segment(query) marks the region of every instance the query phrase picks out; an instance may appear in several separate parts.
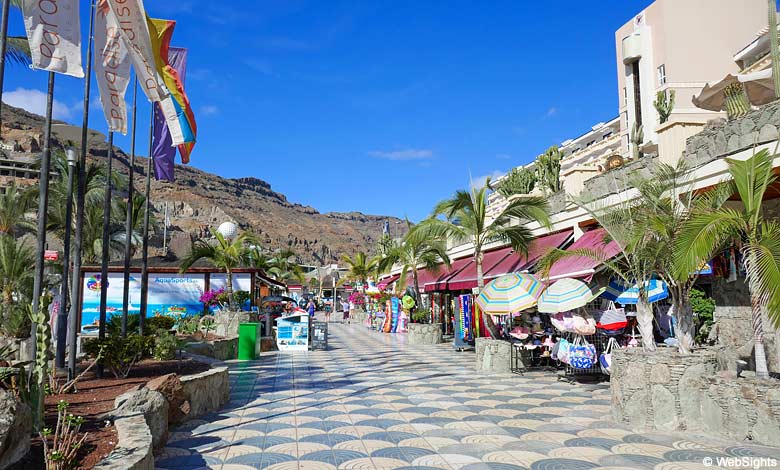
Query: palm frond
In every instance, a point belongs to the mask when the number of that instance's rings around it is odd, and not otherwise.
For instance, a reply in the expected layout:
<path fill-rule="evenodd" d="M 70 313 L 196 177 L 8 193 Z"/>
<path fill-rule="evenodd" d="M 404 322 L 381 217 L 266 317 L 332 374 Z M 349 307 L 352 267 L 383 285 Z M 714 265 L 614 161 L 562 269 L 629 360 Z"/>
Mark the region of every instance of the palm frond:
<path fill-rule="evenodd" d="M 6 43 L 6 55 L 5 60 L 15 64 L 27 66 L 31 65 L 31 51 L 26 37 L 22 36 L 9 36 Z"/>
<path fill-rule="evenodd" d="M 692 216 L 680 234 L 674 247 L 675 268 L 677 277 L 687 276 L 696 271 L 702 264 L 710 259 L 718 252 L 725 248 L 726 244 L 739 238 L 745 227 L 745 222 L 741 214 L 731 209 L 722 208 L 714 211 L 698 213 Z"/>
<path fill-rule="evenodd" d="M 755 261 L 746 265 L 748 271 L 747 275 L 755 281 L 755 285 L 759 288 L 758 292 L 753 293 L 759 300 L 761 304 L 766 306 L 767 314 L 776 329 L 780 326 L 780 223 L 774 222 L 767 222 L 762 226 L 759 240 L 746 244 L 744 250 L 747 258 Z"/>
<path fill-rule="evenodd" d="M 761 216 L 760 211 L 764 195 L 767 189 L 776 179 L 773 170 L 774 155 L 770 154 L 767 149 L 758 152 L 748 159 L 743 161 L 731 159 L 726 159 L 733 182 L 745 207 L 748 216 L 755 224 L 756 218 Z"/>

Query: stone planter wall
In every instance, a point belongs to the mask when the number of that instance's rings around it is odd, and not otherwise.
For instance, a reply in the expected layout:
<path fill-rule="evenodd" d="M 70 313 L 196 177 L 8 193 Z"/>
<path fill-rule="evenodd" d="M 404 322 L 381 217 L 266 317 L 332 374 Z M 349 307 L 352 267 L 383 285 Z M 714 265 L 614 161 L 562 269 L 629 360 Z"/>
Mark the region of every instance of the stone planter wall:
<path fill-rule="evenodd" d="M 610 381 L 613 416 L 616 421 L 624 423 L 637 432 L 654 430 L 703 432 L 741 441 L 746 440 L 780 447 L 780 381 L 737 378 L 728 372 L 717 373 L 716 351 L 711 349 L 701 350 L 690 356 L 681 356 L 674 350 L 661 350 L 651 355 L 639 349 L 614 351 Z"/>
<path fill-rule="evenodd" d="M 139 414 L 118 419 L 114 422 L 118 436 L 117 445 L 111 453 L 94 467 L 95 470 L 154 470 L 152 435 L 143 415 Z"/>
<path fill-rule="evenodd" d="M 212 412 L 219 410 L 223 405 L 229 401 L 229 377 L 227 367 L 218 367 L 199 374 L 185 376 L 181 377 L 181 382 L 184 389 L 185 395 L 190 404 L 191 411 L 186 417 L 187 420 Z"/>
<path fill-rule="evenodd" d="M 7 468 L 25 456 L 30 449 L 32 428 L 32 413 L 29 407 L 21 401 L 17 400 L 13 393 L 0 389 L 0 469 Z"/>
<path fill-rule="evenodd" d="M 219 360 L 231 360 L 237 358 L 238 340 L 238 336 L 212 341 L 208 341 L 192 342 L 185 345 L 184 349 L 191 354 L 196 354 L 213 358 Z"/>
<path fill-rule="evenodd" d="M 439 323 L 430 324 L 414 323 L 410 323 L 408 333 L 408 342 L 412 345 L 434 345 L 442 342 L 442 325 Z"/>
<path fill-rule="evenodd" d="M 238 328 L 240 323 L 248 322 L 250 317 L 249 312 L 224 312 L 220 311 L 220 312 L 215 313 L 214 333 L 219 336 L 228 337 L 232 337 L 238 335 Z"/>
<path fill-rule="evenodd" d="M 624 423 L 636 430 L 663 430 L 668 431 L 689 429 L 698 419 L 700 405 L 697 391 L 703 384 L 704 378 L 713 376 L 718 366 L 714 351 L 701 351 L 689 356 L 682 356 L 672 349 L 648 353 L 640 348 L 626 349 L 613 352 L 610 382 L 613 416 L 616 421 Z"/>
<path fill-rule="evenodd" d="M 476 368 L 477 372 L 501 374 L 511 372 L 511 343 L 503 340 L 496 340 L 488 338 L 476 338 Z"/>

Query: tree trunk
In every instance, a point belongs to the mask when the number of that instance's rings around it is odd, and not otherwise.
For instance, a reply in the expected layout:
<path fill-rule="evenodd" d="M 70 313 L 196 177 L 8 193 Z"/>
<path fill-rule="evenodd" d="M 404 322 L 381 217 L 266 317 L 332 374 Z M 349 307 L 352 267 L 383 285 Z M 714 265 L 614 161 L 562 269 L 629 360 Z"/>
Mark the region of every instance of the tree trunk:
<path fill-rule="evenodd" d="M 636 306 L 637 308 L 637 320 L 640 332 L 642 336 L 642 343 L 645 350 L 649 352 L 653 352 L 656 350 L 656 346 L 653 331 L 653 306 L 644 299 L 640 298 Z"/>
<path fill-rule="evenodd" d="M 418 272 L 416 266 L 412 269 L 413 277 L 414 287 L 416 295 L 416 304 L 414 309 L 416 309 L 421 301 L 421 293 L 419 285 Z M 433 320 L 431 313 L 431 324 Z M 410 312 L 410 322 L 411 320 L 411 310 Z"/>
<path fill-rule="evenodd" d="M 228 298 L 228 304 L 231 311 L 233 310 L 235 302 L 234 299 L 233 292 L 232 279 L 233 281 L 232 274 L 232 269 L 226 269 L 226 291 Z"/>
<path fill-rule="evenodd" d="M 483 254 L 481 249 L 476 249 L 475 260 L 477 279 L 477 283 L 480 290 L 484 287 L 483 258 Z M 483 315 L 487 329 L 492 339 L 497 339 L 500 335 L 498 328 L 490 314 L 485 314 Z"/>
<path fill-rule="evenodd" d="M 678 348 L 680 354 L 690 354 L 694 345 L 694 340 L 695 328 L 693 320 L 693 314 L 689 296 L 689 291 L 680 287 L 670 287 L 670 292 L 672 295 L 672 304 L 673 314 L 676 321 L 675 332 L 676 337 L 679 343 Z"/>
<path fill-rule="evenodd" d="M 756 265 L 755 259 L 755 255 L 748 253 L 745 254 L 744 260 L 747 276 L 748 287 L 751 295 L 752 321 L 756 371 L 756 378 L 768 378 L 769 374 L 764 343 L 763 314 L 763 306 L 760 299 L 756 297 L 755 293 L 759 292 L 760 288 L 756 283 L 755 277 L 750 274 L 754 272 L 752 267 Z"/>

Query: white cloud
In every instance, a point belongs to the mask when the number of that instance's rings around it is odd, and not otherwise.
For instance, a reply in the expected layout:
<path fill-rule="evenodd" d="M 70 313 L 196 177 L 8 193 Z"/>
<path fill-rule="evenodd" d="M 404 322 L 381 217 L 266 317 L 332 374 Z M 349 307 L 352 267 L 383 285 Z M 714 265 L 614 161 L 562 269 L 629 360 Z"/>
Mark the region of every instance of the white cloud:
<path fill-rule="evenodd" d="M 262 59 L 251 58 L 244 60 L 244 63 L 250 68 L 255 71 L 265 75 L 273 75 L 273 68 L 270 62 Z"/>
<path fill-rule="evenodd" d="M 213 105 L 205 105 L 201 107 L 200 106 L 198 114 L 200 115 L 207 116 L 211 116 L 215 115 L 219 113 L 219 109 L 217 106 Z"/>
<path fill-rule="evenodd" d="M 434 156 L 433 151 L 428 149 L 402 149 L 404 150 L 384 151 L 374 151 L 368 152 L 369 156 L 382 159 L 396 161 L 427 160 L 432 159 Z"/>
<path fill-rule="evenodd" d="M 558 114 L 558 110 L 557 107 L 553 106 L 546 111 L 545 118 L 551 118 L 557 115 Z"/>
<path fill-rule="evenodd" d="M 47 96 L 45 92 L 33 89 L 17 88 L 16 90 L 9 92 L 3 94 L 3 102 L 11 106 L 24 109 L 29 112 L 43 116 L 46 114 L 46 102 Z M 74 110 L 64 103 L 55 99 L 53 100 L 53 118 L 60 120 L 68 120 L 74 116 Z M 76 107 L 81 109 L 81 104 Z"/>
<path fill-rule="evenodd" d="M 470 186 L 472 189 L 476 189 L 480 188 L 484 186 L 488 178 L 494 180 L 504 175 L 504 172 L 497 170 L 495 170 L 489 174 L 476 177 L 472 177 L 470 182 Z"/>
<path fill-rule="evenodd" d="M 501 153 L 503 154 L 497 154 L 496 157 L 498 159 L 504 160 L 508 160 L 512 158 L 511 155 Z"/>

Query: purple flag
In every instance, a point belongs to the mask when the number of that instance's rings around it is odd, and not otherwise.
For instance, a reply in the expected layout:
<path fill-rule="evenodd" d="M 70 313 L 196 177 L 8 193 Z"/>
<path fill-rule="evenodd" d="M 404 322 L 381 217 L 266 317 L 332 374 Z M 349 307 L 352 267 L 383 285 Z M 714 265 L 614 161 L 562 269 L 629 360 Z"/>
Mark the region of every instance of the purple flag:
<path fill-rule="evenodd" d="M 175 179 L 174 171 L 176 150 L 164 115 L 160 107 L 155 104 L 154 111 L 153 148 L 155 178 L 159 181 L 173 182 Z M 186 67 L 187 49 L 172 47 L 169 50 L 169 60 L 170 64 L 177 72 L 183 84 L 186 76 Z"/>

